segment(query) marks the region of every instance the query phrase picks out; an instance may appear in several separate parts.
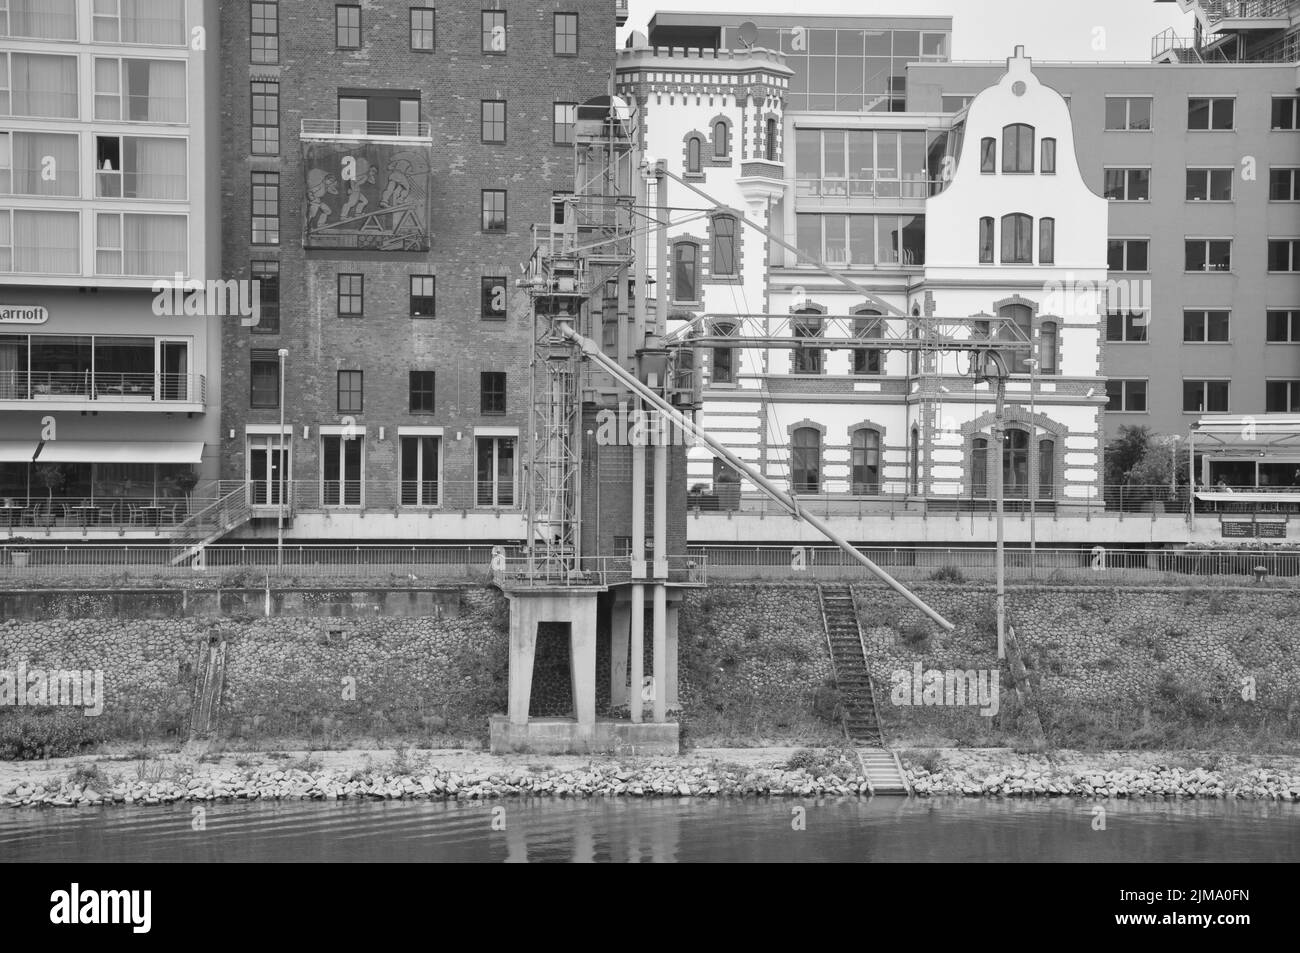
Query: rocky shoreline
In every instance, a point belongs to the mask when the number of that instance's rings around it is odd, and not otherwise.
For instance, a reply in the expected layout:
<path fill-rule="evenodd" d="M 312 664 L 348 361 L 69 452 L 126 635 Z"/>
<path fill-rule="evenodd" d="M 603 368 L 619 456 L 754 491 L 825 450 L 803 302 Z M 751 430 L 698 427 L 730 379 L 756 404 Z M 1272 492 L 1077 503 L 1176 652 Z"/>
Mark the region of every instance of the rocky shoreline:
<path fill-rule="evenodd" d="M 113 804 L 152 806 L 178 802 L 310 800 L 480 800 L 519 797 L 871 797 L 871 788 L 849 752 L 778 749 L 718 749 L 679 757 L 625 763 L 614 759 L 555 759 L 558 763 L 457 752 L 426 754 L 409 761 L 400 751 L 390 763 L 375 765 L 370 753 L 330 752 L 329 766 L 304 755 L 296 765 L 239 762 L 245 767 L 164 758 L 131 766 L 105 760 L 63 759 L 66 763 L 8 762 L 0 776 L 0 807 L 92 807 Z M 1217 770 L 1150 763 L 1150 756 L 1132 756 L 1141 766 L 1107 767 L 1121 754 L 1078 755 L 1062 760 L 989 749 L 981 752 L 922 753 L 903 760 L 916 796 L 1128 798 L 1198 798 L 1300 801 L 1300 769 L 1295 764 L 1259 766 L 1237 762 Z"/>

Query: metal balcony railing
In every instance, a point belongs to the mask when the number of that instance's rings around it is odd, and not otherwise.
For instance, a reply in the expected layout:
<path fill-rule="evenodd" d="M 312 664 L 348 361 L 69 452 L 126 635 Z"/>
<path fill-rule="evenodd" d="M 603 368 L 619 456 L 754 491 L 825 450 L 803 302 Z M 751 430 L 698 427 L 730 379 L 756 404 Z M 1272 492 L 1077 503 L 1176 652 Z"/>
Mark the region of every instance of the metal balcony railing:
<path fill-rule="evenodd" d="M 431 124 L 427 122 L 377 121 L 360 122 L 334 119 L 310 119 L 304 118 L 301 122 L 301 138 L 355 138 L 386 137 L 431 139 Z"/>
<path fill-rule="evenodd" d="M 206 376 L 202 374 L 186 374 L 135 372 L 82 371 L 0 371 L 0 400 L 29 400 L 33 401 L 90 400 L 106 402 L 131 403 L 160 401 L 167 402 L 206 403 Z"/>

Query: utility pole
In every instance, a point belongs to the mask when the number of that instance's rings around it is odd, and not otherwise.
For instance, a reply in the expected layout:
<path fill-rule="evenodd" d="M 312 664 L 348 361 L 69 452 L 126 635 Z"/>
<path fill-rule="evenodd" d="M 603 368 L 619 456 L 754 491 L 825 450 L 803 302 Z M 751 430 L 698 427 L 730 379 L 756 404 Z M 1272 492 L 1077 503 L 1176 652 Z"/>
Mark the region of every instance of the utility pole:
<path fill-rule="evenodd" d="M 1041 480 L 1041 454 L 1038 449 L 1039 444 L 1036 422 L 1036 395 L 1038 360 L 1031 357 L 1026 362 L 1030 369 L 1030 437 L 1028 451 L 1030 458 L 1029 502 L 1030 510 L 1029 540 L 1030 544 L 1030 573 L 1032 578 L 1036 571 L 1036 497 L 1038 486 Z"/>
<path fill-rule="evenodd" d="M 1005 385 L 1008 376 L 1006 365 L 1000 354 L 991 351 L 984 353 L 980 379 L 990 381 L 996 375 L 996 398 L 994 431 L 997 455 L 993 468 L 996 485 L 996 624 L 998 659 L 1005 659 L 1005 597 L 1004 460 L 1005 433 L 1004 429 Z M 990 363 L 994 366 L 990 372 Z"/>

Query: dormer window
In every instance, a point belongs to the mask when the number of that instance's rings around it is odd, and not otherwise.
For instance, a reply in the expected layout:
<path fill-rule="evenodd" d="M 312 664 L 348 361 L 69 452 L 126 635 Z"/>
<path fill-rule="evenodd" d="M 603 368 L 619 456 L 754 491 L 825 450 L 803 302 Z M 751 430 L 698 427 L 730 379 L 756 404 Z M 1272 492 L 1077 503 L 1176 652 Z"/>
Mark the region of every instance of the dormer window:
<path fill-rule="evenodd" d="M 1034 130 L 1032 126 L 1017 123 L 1005 126 L 1003 130 L 1003 150 L 1002 173 L 1034 173 Z"/>

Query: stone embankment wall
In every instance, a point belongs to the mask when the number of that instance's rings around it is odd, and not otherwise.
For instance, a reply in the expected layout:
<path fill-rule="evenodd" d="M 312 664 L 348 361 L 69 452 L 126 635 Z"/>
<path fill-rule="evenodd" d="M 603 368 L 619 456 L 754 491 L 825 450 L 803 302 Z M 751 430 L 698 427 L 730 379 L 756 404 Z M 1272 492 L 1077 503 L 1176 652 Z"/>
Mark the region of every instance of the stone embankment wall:
<path fill-rule="evenodd" d="M 213 641 L 228 645 L 220 732 L 227 736 L 414 736 L 482 735 L 488 714 L 505 709 L 507 613 L 505 598 L 486 586 L 451 586 L 432 590 L 270 590 L 90 592 L 13 592 L 0 594 L 0 671 L 14 667 L 103 670 L 108 704 L 95 729 L 106 737 L 149 739 L 186 733 L 197 681 Z M 1008 614 L 1024 669 L 1019 684 L 1010 664 L 997 660 L 993 593 L 989 587 L 925 582 L 916 591 L 958 625 L 955 633 L 944 634 L 896 594 L 870 584 L 853 587 L 886 739 L 900 744 L 1018 744 L 1043 738 L 1023 715 L 1028 704 L 1051 745 L 1127 747 L 1182 743 L 1173 729 L 1187 733 L 1186 743 L 1213 743 L 1213 731 L 1293 736 L 1300 688 L 1300 591 L 1131 589 L 1095 587 L 1013 587 L 1008 594 Z M 815 585 L 767 583 L 714 586 L 686 592 L 680 620 L 679 694 L 686 740 L 704 744 L 830 743 L 838 733 L 836 694 Z M 999 674 L 998 714 L 987 718 L 977 706 L 928 705 L 923 697 L 898 699 L 890 684 L 894 672 L 906 673 L 909 692 L 917 663 L 923 671 L 974 670 Z M 539 640 L 533 714 L 565 714 L 568 709 L 568 648 L 559 637 Z M 608 636 L 603 632 L 598 655 L 600 706 L 608 704 Z M 0 706 L 0 722 L 36 711 Z"/>

